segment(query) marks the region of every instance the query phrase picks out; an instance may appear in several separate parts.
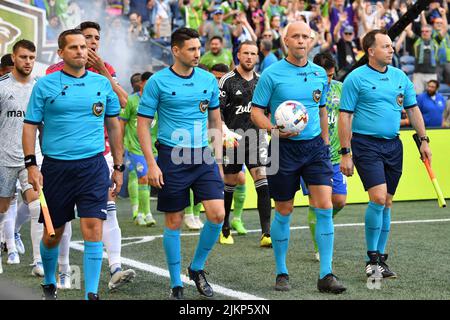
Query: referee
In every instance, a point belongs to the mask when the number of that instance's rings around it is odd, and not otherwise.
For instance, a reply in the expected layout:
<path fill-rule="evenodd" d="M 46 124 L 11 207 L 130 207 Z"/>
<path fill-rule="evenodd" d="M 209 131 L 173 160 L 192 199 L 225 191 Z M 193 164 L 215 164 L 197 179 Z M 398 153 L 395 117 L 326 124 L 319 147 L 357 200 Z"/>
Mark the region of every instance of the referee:
<path fill-rule="evenodd" d="M 431 151 L 429 147 L 422 115 L 417 105 L 413 84 L 401 69 L 390 66 L 394 51 L 391 40 L 385 30 L 371 30 L 363 39 L 363 47 L 369 63 L 356 69 L 344 80 L 340 109 L 340 114 L 338 126 L 342 158 L 340 167 L 342 172 L 347 176 L 353 176 L 354 164 L 370 199 L 365 216 L 365 232 L 367 249 L 366 266 L 365 272 L 368 277 L 385 278 L 395 278 L 396 274 L 390 270 L 386 262 L 387 258 L 386 247 L 389 235 L 392 201 L 402 173 L 403 150 L 402 143 L 399 137 L 399 132 L 402 109 L 405 109 L 412 125 L 418 134 L 422 142 L 420 150 L 422 160 L 427 159 L 431 162 Z"/>
<path fill-rule="evenodd" d="M 76 204 L 84 241 L 85 299 L 98 300 L 97 294 L 103 255 L 102 232 L 103 220 L 106 219 L 109 182 L 109 171 L 102 153 L 105 147 L 103 130 L 105 122 L 108 130 L 115 168 L 119 169 L 122 164 L 122 146 L 120 125 L 118 118 L 120 107 L 118 98 L 107 78 L 85 70 L 88 53 L 85 37 L 80 30 L 71 29 L 61 33 L 58 39 L 58 55 L 65 61 L 63 69 L 40 79 L 34 87 L 27 109 L 23 133 L 23 144 L 26 166 L 28 170 L 29 181 L 37 192 L 43 186 L 56 235 L 55 238 L 50 238 L 45 227 L 41 247 L 41 253 L 45 277 L 42 285 L 45 299 L 56 299 L 56 280 L 55 275 L 60 241 L 64 230 L 65 223 L 75 218 L 74 208 Z M 42 149 L 44 156 L 41 173 L 38 169 L 34 153 L 36 128 L 44 122 Z M 122 183 L 122 173 L 116 169 L 112 176 L 116 194 L 120 191 Z M 41 214 L 40 222 L 44 222 Z"/>

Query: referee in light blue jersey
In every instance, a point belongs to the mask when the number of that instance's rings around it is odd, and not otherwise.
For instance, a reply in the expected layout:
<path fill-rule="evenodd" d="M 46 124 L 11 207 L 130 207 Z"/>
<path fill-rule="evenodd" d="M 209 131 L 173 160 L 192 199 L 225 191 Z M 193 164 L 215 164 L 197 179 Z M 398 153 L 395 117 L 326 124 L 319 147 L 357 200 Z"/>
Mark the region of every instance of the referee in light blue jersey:
<path fill-rule="evenodd" d="M 213 139 L 215 156 L 220 165 L 222 161 L 222 125 L 219 108 L 219 92 L 217 82 L 213 75 L 197 67 L 199 61 L 201 45 L 197 31 L 187 28 L 180 28 L 172 34 L 171 44 L 174 61 L 173 65 L 154 74 L 147 83 L 143 91 L 138 111 L 138 134 L 141 146 L 148 165 L 148 178 L 151 185 L 161 189 L 158 194 L 158 210 L 166 213 L 163 243 L 171 280 L 171 299 L 183 299 L 183 285 L 181 279 L 180 229 L 183 221 L 184 208 L 188 207 L 190 202 L 190 187 L 193 191 L 195 203 L 202 202 L 206 212 L 207 220 L 203 227 L 194 257 L 188 268 L 189 278 L 194 281 L 200 294 L 209 297 L 213 296 L 213 291 L 206 279 L 203 269 L 208 255 L 219 237 L 224 217 L 224 187 L 221 170 L 214 160 L 208 145 L 207 123 L 216 133 Z M 152 151 L 149 127 L 156 111 L 158 115 L 158 161 L 155 161 Z"/>
<path fill-rule="evenodd" d="M 27 109 L 23 133 L 23 144 L 25 159 L 29 180 L 36 191 L 43 187 L 55 232 L 55 238 L 50 238 L 45 228 L 41 246 L 41 253 L 45 276 L 43 285 L 44 297 L 48 299 L 56 299 L 56 280 L 55 275 L 60 241 L 64 230 L 65 223 L 75 218 L 74 208 L 76 204 L 84 241 L 85 299 L 98 300 L 97 294 L 103 255 L 102 232 L 103 221 L 106 217 L 109 182 L 109 170 L 102 154 L 104 150 L 104 128 L 105 122 L 108 130 L 115 168 L 122 166 L 122 144 L 120 126 L 118 118 L 120 107 L 118 99 L 108 79 L 102 76 L 85 70 L 87 58 L 87 47 L 85 38 L 80 30 L 67 30 L 60 34 L 58 41 L 58 53 L 65 63 L 63 69 L 40 79 L 34 87 Z M 42 151 L 44 158 L 42 166 L 42 175 L 38 170 L 34 153 L 36 128 L 44 122 Z M 122 183 L 122 173 L 116 169 L 111 177 L 116 186 L 115 193 L 119 193 Z M 41 214 L 40 222 L 44 222 Z"/>
<path fill-rule="evenodd" d="M 423 159 L 427 158 L 431 161 L 431 151 L 429 147 L 422 115 L 416 103 L 416 95 L 413 84 L 403 71 L 391 66 L 393 52 L 392 42 L 385 30 L 372 30 L 363 38 L 363 47 L 368 60 L 367 64 L 356 69 L 348 75 L 344 81 L 340 107 L 340 114 L 338 127 L 342 158 L 341 163 L 341 171 L 347 176 L 351 176 L 353 172 L 353 162 L 356 167 L 359 175 L 370 200 L 365 215 L 365 231 L 367 250 L 366 265 L 365 272 L 368 277 L 381 278 L 395 278 L 396 274 L 390 270 L 387 264 L 386 246 L 390 229 L 390 222 L 392 201 L 402 173 L 403 148 L 399 135 L 402 108 L 406 110 L 412 125 L 418 134 L 422 142 L 420 150 Z"/>
<path fill-rule="evenodd" d="M 320 292 L 341 293 L 346 289 L 332 272 L 332 261 L 334 237 L 334 229 L 332 217 L 333 208 L 331 199 L 333 171 L 330 156 L 328 133 L 328 118 L 325 106 L 328 87 L 327 74 L 323 68 L 307 60 L 311 39 L 311 30 L 305 22 L 296 22 L 288 25 L 286 36 L 284 40 L 288 48 L 288 57 L 272 65 L 262 73 L 253 97 L 252 120 L 259 127 L 270 131 L 276 129 L 274 114 L 281 103 L 288 100 L 300 101 L 306 107 L 309 117 L 307 126 L 300 134 L 289 132 L 279 132 L 279 169 L 276 174 L 268 176 L 270 195 L 275 201 L 275 216 L 271 226 L 271 234 L 276 264 L 276 275 L 275 290 L 286 291 L 290 289 L 289 278 L 286 262 L 290 233 L 289 229 L 295 194 L 300 188 L 300 176 L 308 186 L 317 219 L 316 235 L 320 256 L 320 271 L 317 287 Z M 263 111 L 270 107 L 272 122 L 265 116 Z M 276 152 L 269 147 L 270 152 Z"/>

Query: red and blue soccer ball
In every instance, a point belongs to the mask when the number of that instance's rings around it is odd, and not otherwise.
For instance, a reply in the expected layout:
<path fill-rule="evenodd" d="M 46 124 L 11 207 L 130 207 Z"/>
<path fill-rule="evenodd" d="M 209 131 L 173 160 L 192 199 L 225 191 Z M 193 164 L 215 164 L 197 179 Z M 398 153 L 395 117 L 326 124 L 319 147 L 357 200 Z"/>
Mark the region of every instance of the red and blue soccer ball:
<path fill-rule="evenodd" d="M 277 125 L 282 132 L 287 132 L 285 131 L 301 133 L 304 130 L 308 122 L 308 115 L 307 110 L 302 103 L 294 100 L 285 101 L 279 105 L 275 112 L 275 120 Z"/>

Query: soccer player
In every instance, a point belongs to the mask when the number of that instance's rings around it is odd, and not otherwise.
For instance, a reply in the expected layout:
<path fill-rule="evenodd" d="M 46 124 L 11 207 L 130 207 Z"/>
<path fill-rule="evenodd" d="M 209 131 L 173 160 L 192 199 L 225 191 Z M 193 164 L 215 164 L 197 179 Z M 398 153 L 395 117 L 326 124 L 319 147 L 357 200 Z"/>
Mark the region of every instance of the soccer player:
<path fill-rule="evenodd" d="M 300 175 L 308 186 L 317 219 L 315 238 L 318 243 L 320 258 L 320 273 L 317 285 L 319 291 L 339 294 L 346 289 L 332 272 L 332 261 L 334 237 L 334 229 L 332 217 L 332 203 L 331 199 L 333 170 L 331 165 L 328 142 L 328 119 L 325 104 L 328 85 L 325 69 L 307 60 L 307 55 L 309 51 L 311 30 L 305 22 L 294 22 L 288 26 L 284 40 L 288 50 L 288 57 L 274 64 L 263 72 L 253 95 L 252 120 L 259 127 L 279 136 L 279 150 L 269 149 L 269 153 L 277 152 L 279 157 L 279 168 L 276 174 L 268 176 L 270 195 L 275 201 L 275 217 L 271 226 L 271 234 L 276 264 L 276 280 L 275 289 L 281 291 L 290 291 L 289 277 L 286 260 L 290 235 L 290 225 L 295 193 L 299 188 Z M 274 114 L 279 105 L 287 100 L 295 100 L 300 102 L 307 108 L 309 119 L 306 128 L 299 134 L 295 132 L 280 132 L 274 124 Z M 264 113 L 269 106 L 273 120 L 271 122 Z"/>
<path fill-rule="evenodd" d="M 251 41 L 244 41 L 239 47 L 237 55 L 240 64 L 234 70 L 222 77 L 219 83 L 220 95 L 220 105 L 225 126 L 230 129 L 237 130 L 242 137 L 237 148 L 225 148 L 226 155 L 224 163 L 224 174 L 225 190 L 224 194 L 225 212 L 225 217 L 219 241 L 223 244 L 233 244 L 235 240 L 231 237 L 229 218 L 233 196 L 243 164 L 249 169 L 255 184 L 258 199 L 257 204 L 262 232 L 260 243 L 260 247 L 271 247 L 270 230 L 271 205 L 265 165 L 267 160 L 268 144 L 266 134 L 261 134 L 259 130 L 251 121 L 251 102 L 259 77 L 254 70 L 258 55 L 258 48 L 256 43 Z M 240 220 L 233 222 L 238 229 Z"/>
<path fill-rule="evenodd" d="M 172 34 L 171 45 L 174 61 L 173 65 L 154 74 L 146 84 L 139 107 L 138 116 L 138 134 L 140 143 L 148 165 L 148 178 L 151 185 L 161 189 L 158 194 L 158 210 L 165 213 L 165 225 L 163 243 L 171 281 L 171 299 L 183 299 L 183 286 L 180 275 L 181 268 L 180 229 L 183 222 L 183 211 L 189 204 L 189 188 L 193 189 L 195 203 L 202 202 L 207 219 L 202 230 L 194 257 L 188 268 L 189 278 L 195 282 L 197 289 L 202 296 L 213 297 L 213 290 L 207 281 L 203 270 L 205 262 L 211 250 L 218 239 L 224 218 L 223 185 L 221 167 L 217 165 L 208 146 L 207 123 L 213 135 L 214 155 L 218 162 L 222 163 L 222 135 L 219 105 L 219 92 L 217 82 L 213 75 L 197 67 L 199 62 L 201 45 L 198 32 L 189 28 L 179 28 Z M 158 158 L 156 163 L 152 152 L 150 133 L 148 129 L 156 111 L 158 115 Z"/>
<path fill-rule="evenodd" d="M 386 250 L 390 228 L 390 224 L 392 201 L 402 173 L 402 164 L 403 152 L 402 143 L 399 137 L 399 129 L 402 109 L 406 110 L 409 120 L 419 136 L 421 141 L 420 151 L 422 160 L 429 159 L 430 163 L 432 155 L 422 116 L 416 102 L 416 95 L 413 84 L 402 70 L 390 66 L 394 51 L 391 40 L 385 30 L 371 30 L 363 39 L 363 47 L 369 63 L 356 69 L 349 74 L 344 82 L 340 108 L 340 114 L 338 127 L 342 158 L 340 168 L 344 175 L 352 177 L 355 165 L 359 175 L 370 200 L 365 215 L 365 233 L 367 249 L 366 266 L 365 270 L 368 277 L 387 278 L 396 278 L 395 272 L 391 271 L 386 263 L 388 257 Z"/>
<path fill-rule="evenodd" d="M 103 231 L 103 241 L 105 245 L 108 257 L 111 277 L 107 287 L 110 289 L 116 289 L 132 280 L 137 275 L 133 269 L 122 270 L 121 261 L 121 230 L 118 222 L 115 202 L 115 198 L 111 189 L 108 196 L 107 217 Z M 125 107 L 127 100 L 127 94 L 117 82 L 115 70 L 111 65 L 103 61 L 98 54 L 100 47 L 100 26 L 95 22 L 86 21 L 80 24 L 79 28 L 85 37 L 88 48 L 88 54 L 86 66 L 86 70 L 99 74 L 107 78 L 119 99 L 121 107 Z M 58 259 L 59 266 L 58 289 L 71 289 L 71 274 L 69 262 L 70 242 L 72 231 L 70 222 L 67 223 L 60 245 L 60 253 Z M 113 171 L 113 161 L 110 150 L 107 131 L 104 127 L 105 150 L 104 155 L 111 175 Z M 62 70 L 65 64 L 63 60 L 47 69 L 46 73 L 49 74 Z M 124 170 L 123 166 L 118 170 Z"/>
<path fill-rule="evenodd" d="M 105 149 L 104 138 L 104 127 L 106 123 L 110 140 L 110 145 L 115 165 L 112 180 L 115 195 L 119 192 L 123 181 L 123 150 L 121 130 L 118 118 L 120 107 L 119 101 L 108 79 L 85 69 L 88 58 L 88 50 L 85 37 L 79 29 L 70 29 L 61 33 L 58 39 L 58 54 L 64 61 L 64 68 L 38 80 L 33 90 L 27 109 L 23 131 L 23 146 L 29 181 L 36 192 L 43 186 L 56 236 L 51 239 L 45 226 L 40 248 L 44 270 L 44 281 L 42 285 L 45 299 L 56 299 L 56 272 L 59 244 L 64 231 L 65 224 L 75 218 L 74 206 L 76 205 L 84 242 L 84 253 L 85 299 L 98 300 L 98 286 L 102 264 L 103 248 L 102 238 L 103 230 L 103 222 L 107 217 L 108 192 L 111 184 L 108 167 L 102 153 Z M 44 156 L 41 173 L 37 168 L 34 151 L 36 127 L 44 122 L 42 147 Z M 44 221 L 42 214 L 39 222 Z"/>
<path fill-rule="evenodd" d="M 125 108 L 121 110 L 120 118 L 123 132 L 125 133 L 124 140 L 124 145 L 126 149 L 126 156 L 125 163 L 130 173 L 131 179 L 129 179 L 128 187 L 130 196 L 130 201 L 132 205 L 136 203 L 135 199 L 137 198 L 137 211 L 133 205 L 133 218 L 138 225 L 145 226 L 154 226 L 156 222 L 152 215 L 150 207 L 150 192 L 147 177 L 148 167 L 141 149 L 137 133 L 137 116 L 138 108 L 143 89 L 148 79 L 152 76 L 152 72 L 144 72 L 141 76 L 141 90 L 137 93 L 129 96 L 127 104 Z M 156 121 L 152 121 L 152 130 L 156 130 Z M 153 140 L 152 145 L 153 148 L 156 136 L 152 135 Z"/>
<path fill-rule="evenodd" d="M 15 244 L 14 234 L 17 200 L 13 198 L 16 191 L 16 183 L 19 178 L 24 200 L 28 203 L 31 219 L 31 237 L 33 248 L 33 265 L 32 274 L 36 276 L 43 276 L 43 270 L 39 248 L 39 242 L 42 237 L 43 227 L 38 221 L 40 213 L 40 205 L 38 193 L 34 191 L 32 185 L 28 183 L 28 174 L 23 163 L 24 154 L 21 147 L 23 123 L 27 106 L 35 81 L 31 76 L 36 56 L 36 46 L 28 40 L 20 40 L 14 44 L 12 58 L 14 65 L 13 70 L 0 78 L 0 134 L 2 141 L 0 148 L 0 224 L 9 208 L 10 223 L 5 225 L 6 240 L 8 249 L 8 264 L 17 264 L 21 262 Z M 37 143 L 33 152 L 39 159 L 41 154 L 39 143 Z M 11 201 L 13 205 L 10 207 Z"/>
<path fill-rule="evenodd" d="M 338 212 L 342 210 L 346 203 L 347 187 L 346 178 L 340 170 L 340 153 L 339 155 L 340 146 L 337 127 L 339 114 L 339 106 L 342 89 L 342 83 L 332 79 L 335 72 L 336 63 L 330 52 L 325 52 L 316 55 L 313 60 L 314 63 L 324 68 L 327 74 L 329 89 L 326 96 L 326 106 L 328 117 L 328 128 L 330 144 L 331 160 L 333 167 L 332 203 L 333 205 L 333 219 Z M 309 197 L 310 206 L 308 208 L 308 213 L 307 218 L 314 246 L 314 252 L 316 260 L 320 261 L 317 242 L 315 238 L 316 219 L 315 210 L 311 203 L 311 198 Z M 302 190 L 304 195 L 309 195 L 308 190 L 302 179 Z"/>

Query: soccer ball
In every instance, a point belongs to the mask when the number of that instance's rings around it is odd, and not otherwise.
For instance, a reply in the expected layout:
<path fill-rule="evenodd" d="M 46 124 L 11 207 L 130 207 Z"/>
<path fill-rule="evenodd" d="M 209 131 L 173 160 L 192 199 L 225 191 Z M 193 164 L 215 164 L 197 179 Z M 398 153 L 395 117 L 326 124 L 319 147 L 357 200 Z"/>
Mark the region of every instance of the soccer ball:
<path fill-rule="evenodd" d="M 286 131 L 299 133 L 304 130 L 308 122 L 308 114 L 306 109 L 303 104 L 297 101 L 293 100 L 285 101 L 279 105 L 275 112 L 275 117 L 276 123 L 282 132 Z"/>

